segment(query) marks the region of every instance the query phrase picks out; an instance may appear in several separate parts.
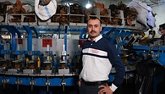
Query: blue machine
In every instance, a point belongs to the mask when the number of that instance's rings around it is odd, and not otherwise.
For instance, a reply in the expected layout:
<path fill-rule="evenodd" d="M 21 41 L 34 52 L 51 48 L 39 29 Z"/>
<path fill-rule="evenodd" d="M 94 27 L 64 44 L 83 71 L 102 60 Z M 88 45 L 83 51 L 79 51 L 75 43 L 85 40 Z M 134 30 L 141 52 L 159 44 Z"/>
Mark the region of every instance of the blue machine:
<path fill-rule="evenodd" d="M 76 79 L 78 79 L 78 77 L 77 73 L 72 72 L 70 73 L 59 74 L 55 71 L 53 71 L 54 69 L 55 68 L 59 68 L 59 64 L 56 64 L 56 62 L 61 62 L 58 60 L 53 60 L 53 62 L 49 62 L 52 63 L 52 67 L 51 74 L 49 71 L 51 70 L 44 70 L 43 69 L 44 73 L 41 72 L 42 67 L 39 67 L 37 70 L 36 68 L 34 73 L 32 69 L 23 70 L 25 69 L 23 68 L 19 69 L 19 70 L 12 68 L 1 67 L 0 76 L 1 83 L 0 83 L 2 86 L 7 84 L 16 86 L 17 91 L 19 91 L 22 86 L 27 86 L 31 87 L 31 91 L 32 89 L 33 91 L 34 87 L 46 87 L 46 91 L 39 90 L 41 94 L 50 93 L 53 91 L 48 88 L 55 87 L 60 87 L 62 88 L 62 92 L 65 92 L 65 87 L 69 87 L 76 86 Z M 32 30 L 36 34 L 36 38 L 38 38 L 38 29 L 33 27 L 27 26 L 23 26 L 22 28 L 13 26 L 11 25 L 1 25 L 0 28 L 4 28 L 8 30 L 12 35 L 11 42 L 11 49 L 6 50 L 2 49 L 0 51 L 1 51 L 0 54 L 3 55 L 8 54 L 12 55 L 9 57 L 20 55 L 25 55 L 25 57 L 22 59 L 26 59 L 26 55 L 27 56 L 31 58 L 33 57 L 31 56 L 38 56 L 39 58 L 42 57 L 42 52 L 38 50 L 39 51 L 33 51 L 32 48 L 32 39 L 33 34 Z M 16 34 L 17 32 L 18 38 L 21 38 L 21 33 L 18 31 L 20 30 L 25 30 L 27 34 L 27 50 L 25 50 L 17 51 L 17 47 Z M 67 45 L 68 47 L 67 40 L 67 35 L 68 27 L 65 27 L 64 39 L 65 49 L 64 49 L 67 53 Z M 9 63 L 14 61 L 18 61 L 15 56 L 15 58 L 11 60 L 13 61 L 6 62 L 4 63 Z M 62 56 L 65 57 L 66 64 L 67 60 L 67 54 Z M 21 65 L 25 62 L 26 62 L 26 60 L 22 60 L 19 62 L 23 63 Z M 51 55 L 54 55 L 50 52 L 47 52 Z M 40 62 L 44 61 L 42 61 L 39 62 L 42 64 L 40 65 L 45 64 Z M 58 32 L 58 28 L 57 31 L 54 32 Z M 38 63 L 39 61 L 35 61 Z M 49 63 L 44 63 L 47 64 L 50 64 Z M 55 67 L 54 67 L 53 63 L 54 65 L 55 63 Z M 26 73 L 23 72 L 26 71 Z M 16 64 L 15 62 L 15 64 L 14 67 Z M 41 60 L 43 59 L 39 59 Z M 71 63 L 70 65 L 72 65 Z M 65 71 L 64 69 L 63 71 Z"/>
<path fill-rule="evenodd" d="M 66 66 L 71 67 L 75 67 L 76 64 L 70 64 L 71 63 L 66 64 L 68 55 L 65 53 L 61 55 L 64 56 L 66 61 L 62 63 L 58 63 L 56 62 L 61 62 L 60 59 L 52 61 L 51 64 L 53 64 L 52 68 L 53 72 L 50 73 L 48 69 L 43 75 L 40 70 L 43 68 L 39 67 L 38 67 L 36 71 L 38 72 L 31 72 L 34 70 L 29 70 L 24 73 L 23 70 L 15 71 L 15 70 L 11 68 L 10 72 L 5 69 L 1 68 L 0 77 L 0 84 L 3 85 L 9 84 L 10 85 L 15 85 L 18 92 L 22 85 L 23 86 L 27 86 L 31 88 L 32 91 L 35 87 L 46 87 L 46 91 L 40 92 L 42 94 L 49 92 L 49 94 L 51 94 L 53 90 L 50 90 L 50 88 L 55 87 L 61 87 L 63 91 L 65 91 L 65 87 L 70 87 L 78 85 L 76 83 L 78 79 L 78 75 L 76 72 L 80 70 L 74 70 L 74 72 L 63 74 L 58 74 L 56 69 L 54 73 L 54 68 L 55 69 L 59 68 L 60 64 L 64 64 Z M 58 27 L 54 29 L 46 28 L 40 29 L 42 28 L 37 27 L 33 27 L 27 26 L 17 27 L 10 25 L 1 25 L 0 28 L 5 28 L 12 34 L 11 43 L 11 49 L 7 50 L 0 49 L 0 53 L 1 55 L 10 54 L 15 56 L 18 55 L 27 55 L 31 57 L 35 55 L 35 56 L 39 57 L 41 61 L 44 61 L 40 58 L 44 55 L 41 51 L 33 51 L 32 44 L 33 40 L 32 40 L 34 32 L 36 38 L 39 38 L 39 31 L 45 30 L 51 30 L 58 34 L 63 33 L 64 37 L 63 41 L 64 45 L 64 51 L 66 52 L 68 51 L 67 47 L 70 46 L 66 43 L 69 41 L 67 37 L 67 32 L 72 32 L 80 34 L 79 38 L 82 39 L 86 39 L 86 28 L 83 26 L 78 29 L 73 26 L 68 27 L 68 26 L 64 27 L 64 29 L 62 29 Z M 165 66 L 164 57 L 165 55 L 164 50 L 165 52 L 165 47 L 161 46 L 152 48 L 148 46 L 140 45 L 133 45 L 133 43 L 131 47 L 128 51 L 125 45 L 129 46 L 128 45 L 130 42 L 130 38 L 132 37 L 135 32 L 128 28 L 115 27 L 111 27 L 105 26 L 102 32 L 103 36 L 108 38 L 110 42 L 114 43 L 120 54 L 125 59 L 127 59 L 127 63 L 125 65 L 128 72 L 136 70 L 134 68 L 132 69 L 131 70 L 129 65 L 133 64 L 134 66 L 135 62 L 130 60 L 128 57 L 131 57 L 132 51 L 130 54 L 129 52 L 133 50 L 134 54 L 132 56 L 136 54 L 136 55 L 140 55 L 143 54 L 144 56 L 152 52 L 153 60 L 156 60 L 161 66 Z M 21 38 L 21 34 L 18 30 L 24 30 L 27 34 L 27 50 L 17 51 L 17 44 L 16 40 L 15 35 L 17 32 L 18 38 Z M 112 81 L 115 73 L 114 71 L 110 77 L 110 81 Z M 77 62 L 79 53 L 75 55 L 77 55 L 77 60 L 72 60 L 75 62 L 73 63 Z M 51 52 L 49 53 L 53 56 L 56 56 Z M 66 72 L 69 70 L 62 70 L 62 72 Z M 63 30 L 63 32 L 61 32 L 58 30 Z M 26 60 L 22 61 L 20 62 L 26 62 L 24 61 Z M 126 53 L 126 57 L 124 57 L 125 55 Z"/>
<path fill-rule="evenodd" d="M 144 45 L 134 45 L 133 48 L 137 53 L 138 54 L 142 54 L 140 55 L 144 54 L 145 55 L 152 54 L 152 59 L 156 61 L 158 63 L 163 66 L 165 66 L 165 57 L 164 59 L 165 53 L 165 46 L 157 46 L 153 47 Z"/>

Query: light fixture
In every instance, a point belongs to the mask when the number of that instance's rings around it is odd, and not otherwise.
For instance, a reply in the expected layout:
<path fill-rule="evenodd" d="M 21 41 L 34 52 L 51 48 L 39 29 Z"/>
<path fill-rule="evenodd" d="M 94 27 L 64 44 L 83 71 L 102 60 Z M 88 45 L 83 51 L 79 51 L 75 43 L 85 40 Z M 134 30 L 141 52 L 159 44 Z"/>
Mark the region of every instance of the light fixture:
<path fill-rule="evenodd" d="M 88 2 L 85 7 L 88 9 L 92 7 L 92 5 L 89 1 L 89 0 L 88 1 Z"/>
<path fill-rule="evenodd" d="M 69 7 L 71 7 L 69 6 L 74 4 L 72 2 L 66 2 L 63 4 Z"/>
<path fill-rule="evenodd" d="M 74 4 L 75 1 L 71 0 L 61 0 L 61 4 L 64 5 L 65 5 L 69 7 L 69 6 Z"/>

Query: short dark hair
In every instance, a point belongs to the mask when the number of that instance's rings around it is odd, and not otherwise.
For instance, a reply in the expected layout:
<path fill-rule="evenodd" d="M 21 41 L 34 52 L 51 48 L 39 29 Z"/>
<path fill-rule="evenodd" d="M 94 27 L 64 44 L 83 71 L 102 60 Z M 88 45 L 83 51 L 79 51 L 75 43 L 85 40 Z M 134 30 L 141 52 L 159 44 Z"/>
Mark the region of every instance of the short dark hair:
<path fill-rule="evenodd" d="M 159 24 L 159 28 L 165 29 L 165 23 L 160 25 Z"/>
<path fill-rule="evenodd" d="M 99 23 L 102 24 L 102 21 L 98 18 L 99 17 L 93 16 L 89 18 L 88 21 L 91 20 L 95 20 L 97 19 L 101 22 Z"/>

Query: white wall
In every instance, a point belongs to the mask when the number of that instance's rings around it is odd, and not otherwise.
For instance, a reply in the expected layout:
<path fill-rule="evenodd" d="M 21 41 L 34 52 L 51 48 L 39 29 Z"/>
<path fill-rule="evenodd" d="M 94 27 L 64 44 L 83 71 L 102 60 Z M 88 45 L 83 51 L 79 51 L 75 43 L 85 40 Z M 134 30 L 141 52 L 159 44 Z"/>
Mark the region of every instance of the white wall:
<path fill-rule="evenodd" d="M 158 5 L 160 6 L 153 7 L 153 10 L 157 13 L 156 18 L 156 24 L 158 25 L 164 23 L 165 23 L 165 3 L 161 4 Z"/>

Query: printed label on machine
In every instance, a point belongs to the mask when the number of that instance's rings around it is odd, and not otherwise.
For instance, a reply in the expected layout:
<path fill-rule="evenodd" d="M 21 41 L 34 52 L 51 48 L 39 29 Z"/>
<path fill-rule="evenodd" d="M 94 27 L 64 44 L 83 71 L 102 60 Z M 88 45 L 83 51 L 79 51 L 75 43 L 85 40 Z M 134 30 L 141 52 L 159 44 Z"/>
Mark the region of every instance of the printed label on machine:
<path fill-rule="evenodd" d="M 47 47 L 48 44 L 51 48 L 52 46 L 52 39 L 42 39 L 42 47 Z"/>

